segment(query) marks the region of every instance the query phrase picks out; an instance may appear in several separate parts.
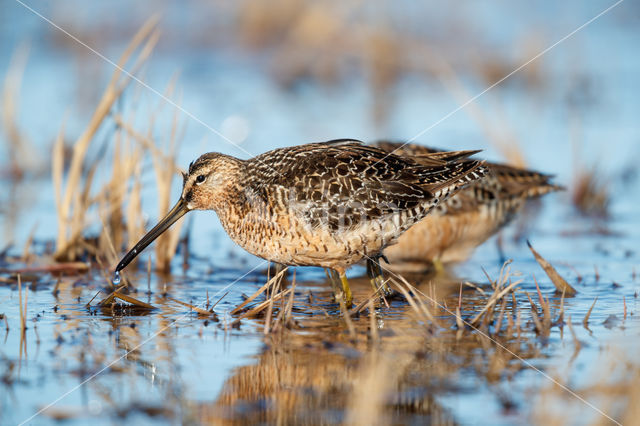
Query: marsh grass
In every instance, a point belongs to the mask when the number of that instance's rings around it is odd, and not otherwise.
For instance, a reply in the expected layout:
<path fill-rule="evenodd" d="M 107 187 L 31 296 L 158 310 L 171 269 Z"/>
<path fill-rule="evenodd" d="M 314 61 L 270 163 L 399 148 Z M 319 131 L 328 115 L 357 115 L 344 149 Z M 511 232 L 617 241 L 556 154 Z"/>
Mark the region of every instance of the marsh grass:
<path fill-rule="evenodd" d="M 27 135 L 19 126 L 18 113 L 20 109 L 20 89 L 29 53 L 29 46 L 24 43 L 18 47 L 14 54 L 4 81 L 2 97 L 2 107 L 0 111 L 0 117 L 2 121 L 2 128 L 5 134 L 8 150 L 8 164 L 4 165 L 9 177 L 15 179 L 20 179 L 28 172 L 38 174 L 43 170 L 43 160 L 33 146 Z"/>
<path fill-rule="evenodd" d="M 600 164 L 596 162 L 590 164 L 583 158 L 584 142 L 582 136 L 578 134 L 578 126 L 574 125 L 572 129 L 573 167 L 573 174 L 569 194 L 571 202 L 575 209 L 583 215 L 605 221 L 610 218 L 610 209 L 613 186 L 611 177 L 605 175 Z"/>
<path fill-rule="evenodd" d="M 173 113 L 169 135 L 169 138 L 166 155 L 159 150 L 151 150 L 154 171 L 155 173 L 158 198 L 158 208 L 160 215 L 164 215 L 171 207 L 171 184 L 176 170 L 175 157 L 179 142 L 182 138 L 184 129 L 184 125 L 180 126 L 179 116 L 179 112 L 176 108 Z M 157 239 L 156 246 L 156 269 L 167 272 L 170 268 L 170 262 L 174 255 L 179 242 L 180 231 L 185 219 L 182 219 L 165 232 Z M 171 98 L 175 88 L 175 80 L 173 80 L 168 87 L 166 95 Z M 150 129 L 154 128 L 157 115 L 153 114 L 150 119 Z"/>
<path fill-rule="evenodd" d="M 577 292 L 557 271 L 554 267 L 535 250 L 529 241 L 527 241 L 527 245 L 533 254 L 535 258 L 538 263 L 543 269 L 554 285 L 558 293 L 568 296 L 574 296 Z M 536 285 L 537 287 L 537 280 Z M 539 287 L 538 290 L 539 293 Z"/>
<path fill-rule="evenodd" d="M 610 207 L 612 186 L 608 179 L 604 178 L 597 166 L 583 168 L 579 167 L 574 175 L 571 187 L 571 200 L 576 209 L 585 215 L 603 219 L 607 219 L 610 215 L 609 211 Z"/>
<path fill-rule="evenodd" d="M 128 174 L 122 174 L 120 158 L 114 160 L 114 174 L 108 187 L 113 188 L 111 192 L 99 194 L 96 198 L 91 196 L 92 181 L 101 156 L 96 156 L 94 160 L 89 160 L 87 154 L 98 130 L 107 118 L 114 105 L 131 81 L 129 74 L 123 75 L 121 69 L 132 62 L 130 74 L 135 75 L 148 59 L 160 35 L 156 29 L 157 18 L 151 18 L 136 34 L 118 61 L 118 68 L 114 72 L 86 128 L 74 143 L 70 164 L 64 165 L 63 148 L 63 129 L 56 141 L 52 158 L 52 170 L 58 219 L 58 233 L 55 256 L 57 260 L 75 260 L 81 251 L 83 234 L 86 224 L 87 213 L 97 199 L 107 197 L 106 203 L 113 219 L 114 212 L 122 207 L 121 191 L 116 190 L 132 175 L 133 170 L 128 170 Z M 62 173 L 67 165 L 68 170 L 65 182 Z M 112 238 L 112 241 L 120 241 L 120 238 Z M 138 56 L 133 56 L 139 49 Z"/>
<path fill-rule="evenodd" d="M 348 424 L 384 423 L 405 420 L 417 414 L 442 424 L 453 423 L 451 414 L 434 400 L 433 395 L 443 391 L 442 386 L 461 368 L 470 368 L 495 386 L 527 367 L 525 360 L 540 357 L 542 348 L 553 329 L 564 325 L 564 298 L 554 310 L 550 300 L 537 291 L 537 301 L 518 288 L 522 281 L 506 262 L 497 278 L 486 283 L 466 286 L 459 282 L 455 285 L 448 285 L 433 276 L 414 285 L 402 276 L 394 276 L 388 281 L 402 297 L 390 299 L 391 308 L 376 307 L 373 297 L 363 296 L 364 307 L 347 311 L 343 308 L 340 315 L 312 315 L 322 309 L 323 301 L 331 300 L 331 294 L 315 293 L 313 298 L 296 295 L 294 284 L 289 289 L 273 284 L 273 291 L 258 304 L 263 287 L 243 304 L 237 312 L 251 312 L 251 303 L 257 303 L 252 315 L 237 319 L 258 321 L 266 333 L 267 347 L 254 364 L 239 368 L 229 377 L 221 394 L 215 403 L 190 407 L 198 421 L 214 421 L 227 417 L 230 409 L 234 414 L 232 423 L 248 421 L 266 421 L 303 422 L 327 418 L 327 412 L 343 413 L 341 419 Z M 277 327 L 291 312 L 305 313 L 295 317 L 296 327 Z M 354 295 L 361 295 L 359 280 L 351 280 Z M 503 406 L 515 409 L 509 395 L 503 395 Z M 268 402 L 263 408 L 245 409 L 258 401 Z M 530 308 L 523 310 L 520 294 L 524 296 Z M 253 315 L 265 311 L 264 316 Z M 361 285 L 369 287 L 364 279 Z"/>
<path fill-rule="evenodd" d="M 271 287 L 275 286 L 283 280 L 287 272 L 288 268 L 287 267 L 280 270 L 275 276 L 271 278 L 251 296 L 246 299 L 239 305 L 233 309 L 230 313 L 231 315 L 235 315 L 241 312 L 246 312 L 250 310 L 246 307 L 251 303 L 263 293 L 268 292 Z M 272 292 L 268 300 L 273 299 L 277 293 Z"/>
<path fill-rule="evenodd" d="M 102 307 L 113 306 L 116 300 L 120 300 L 128 303 L 138 308 L 147 309 L 149 310 L 156 309 L 153 305 L 143 302 L 137 299 L 116 290 L 110 294 L 104 299 L 99 302 L 98 306 Z"/>
<path fill-rule="evenodd" d="M 87 254 L 98 261 L 102 268 L 107 269 L 117 261 L 124 246 L 132 246 L 144 233 L 142 206 L 142 165 L 144 157 L 150 154 L 155 175 L 159 212 L 162 216 L 170 207 L 171 184 L 175 174 L 181 171 L 175 164 L 175 155 L 184 127 L 179 124 L 178 111 L 174 112 L 170 125 L 169 139 L 164 147 L 150 136 L 157 125 L 158 114 L 162 112 L 163 103 L 148 116 L 149 127 L 146 136 L 134 128 L 137 118 L 134 110 L 127 118 L 116 112 L 116 105 L 131 82 L 131 76 L 139 73 L 149 58 L 159 38 L 159 32 L 156 28 L 158 17 L 152 17 L 136 33 L 122 55 L 85 129 L 72 146 L 72 154 L 69 163 L 65 159 L 65 131 L 63 125 L 54 144 L 52 154 L 52 175 L 58 219 L 58 233 L 54 257 L 58 261 L 73 261 Z M 176 225 L 159 238 L 156 247 L 156 269 L 168 272 L 170 262 L 176 251 L 180 233 L 180 224 Z M 102 150 L 107 146 L 111 146 L 112 156 L 110 166 L 101 161 L 104 155 L 91 155 L 99 129 L 113 127 Z M 87 229 L 92 225 L 91 212 L 97 209 L 102 231 L 95 240 L 87 236 Z M 112 176 L 96 190 L 94 182 L 97 174 Z M 172 96 L 175 90 L 175 78 L 167 87 L 166 96 Z M 121 71 L 125 67 L 129 69 L 128 74 Z"/>

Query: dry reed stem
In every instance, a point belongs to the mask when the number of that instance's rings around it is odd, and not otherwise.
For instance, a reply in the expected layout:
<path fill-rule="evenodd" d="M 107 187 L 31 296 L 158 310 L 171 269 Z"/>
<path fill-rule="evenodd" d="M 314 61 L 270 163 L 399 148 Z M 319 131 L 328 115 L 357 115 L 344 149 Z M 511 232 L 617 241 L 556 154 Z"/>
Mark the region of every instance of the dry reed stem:
<path fill-rule="evenodd" d="M 33 243 L 38 224 L 36 222 L 31 229 L 26 240 L 23 248 L 22 259 L 25 263 L 29 263 L 30 259 L 29 260 L 30 249 Z"/>
<path fill-rule="evenodd" d="M 272 293 L 269 298 L 266 302 L 268 302 L 267 306 L 267 310 L 263 333 L 266 335 L 268 334 L 271 328 L 271 319 L 273 310 L 274 302 L 275 302 L 274 293 Z M 274 287 L 275 294 L 278 294 L 281 286 L 282 281 L 280 279 Z"/>
<path fill-rule="evenodd" d="M 210 313 L 211 312 L 213 312 L 213 310 L 217 305 L 218 304 L 229 294 L 229 291 L 227 291 L 209 308 Z M 207 296 L 208 298 L 208 295 Z"/>
<path fill-rule="evenodd" d="M 108 252 L 112 256 L 108 261 L 111 265 L 117 258 L 117 252 L 114 245 L 113 241 L 111 239 L 110 232 L 107 231 L 111 229 L 109 228 L 105 222 L 103 217 L 100 215 L 100 220 L 102 224 L 105 231 L 101 233 L 101 237 L 104 236 Z M 101 250 L 101 253 L 105 254 L 105 250 Z"/>
<path fill-rule="evenodd" d="M 142 218 L 142 201 L 141 192 L 142 188 L 141 181 L 141 166 L 139 163 L 134 171 L 133 175 L 134 179 L 132 188 L 129 194 L 129 198 L 125 214 L 126 218 L 127 243 L 127 247 L 132 247 L 144 234 L 144 226 Z M 141 157 L 141 153 L 137 151 L 134 155 L 137 159 Z M 148 265 L 150 268 L 150 263 Z"/>
<path fill-rule="evenodd" d="M 350 310 L 350 315 L 353 316 L 359 314 L 368 304 L 370 300 L 374 300 L 380 293 L 384 287 L 384 285 L 381 285 L 369 296 L 355 307 Z M 387 298 L 383 298 L 383 302 L 388 309 L 389 305 L 385 299 Z M 388 280 L 384 283 L 386 284 L 390 281 Z"/>
<path fill-rule="evenodd" d="M 590 169 L 584 168 L 579 168 L 574 177 L 571 187 L 571 201 L 578 212 L 584 215 L 602 219 L 607 219 L 610 215 L 609 207 L 611 203 L 611 199 L 612 185 L 607 179 L 603 179 L 596 166 L 592 166 Z"/>
<path fill-rule="evenodd" d="M 596 297 L 593 303 L 589 309 L 583 320 L 583 325 L 585 329 L 589 330 L 588 325 L 590 316 L 595 305 L 598 299 L 598 297 Z"/>
<path fill-rule="evenodd" d="M 0 272 L 18 273 L 16 274 L 25 273 L 38 273 L 42 272 L 47 273 L 62 273 L 66 272 L 71 273 L 80 273 L 88 270 L 90 265 L 83 262 L 67 262 L 63 263 L 41 266 L 30 266 L 18 268 L 0 268 Z"/>
<path fill-rule="evenodd" d="M 418 288 L 411 286 L 410 289 L 413 294 L 416 294 L 415 301 L 416 299 L 417 304 L 425 316 L 426 318 L 430 318 L 431 323 L 440 326 L 440 324 L 429 308 L 426 302 L 430 302 L 432 307 L 435 309 L 442 307 L 436 299 L 435 290 L 433 286 L 431 288 L 432 292 L 431 296 L 427 296 L 418 289 Z M 422 294 L 422 298 L 417 296 L 418 294 Z M 404 284 L 409 285 L 406 279 Z M 445 309 L 446 312 L 450 312 L 446 308 Z"/>
<path fill-rule="evenodd" d="M 420 302 L 417 297 L 412 297 L 409 292 L 414 288 L 401 276 L 397 277 L 403 282 L 392 280 L 392 281 L 403 295 L 406 299 L 411 307 L 418 316 L 425 323 L 429 322 L 433 323 L 437 325 L 438 323 L 435 318 L 424 304 Z"/>
<path fill-rule="evenodd" d="M 531 298 L 528 292 L 524 291 L 530 303 L 532 320 L 534 324 L 536 332 L 539 334 L 543 334 L 545 331 L 545 329 L 542 323 L 539 318 L 537 307 Z"/>
<path fill-rule="evenodd" d="M 19 309 L 20 325 L 21 335 L 24 336 L 26 332 L 26 317 L 25 319 L 26 313 L 26 299 L 25 301 L 25 305 L 23 309 L 22 296 L 22 289 L 21 276 L 19 273 L 17 276 L 19 296 Z M 27 298 L 28 292 L 25 293 L 25 299 Z"/>
<path fill-rule="evenodd" d="M 500 331 L 504 317 L 505 316 L 507 299 L 503 298 L 501 305 L 500 312 L 498 318 L 498 320 L 494 327 L 494 331 L 496 334 Z"/>
<path fill-rule="evenodd" d="M 459 331 L 464 329 L 464 322 L 462 318 L 460 306 L 456 306 L 455 318 L 456 320 L 456 325 Z"/>
<path fill-rule="evenodd" d="M 581 344 L 576 334 L 572 324 L 571 316 L 569 314 L 567 324 L 573 339 L 574 344 L 576 348 L 580 348 L 581 346 Z"/>
<path fill-rule="evenodd" d="M 162 217 L 170 209 L 171 197 L 171 184 L 175 174 L 174 169 L 175 165 L 173 159 L 180 138 L 179 134 L 178 111 L 176 110 L 173 115 L 168 144 L 168 156 L 163 155 L 155 151 L 152 152 L 152 160 L 156 178 L 156 182 L 158 197 L 158 207 Z M 184 220 L 182 219 L 158 237 L 156 244 L 156 269 L 166 271 L 170 269 L 170 262 L 175 253 L 179 240 L 180 233 Z M 175 80 L 172 80 L 166 90 L 167 97 L 170 97 L 175 88 Z M 154 112 L 150 118 L 149 132 L 153 127 L 156 117 Z"/>
<path fill-rule="evenodd" d="M 369 302 L 372 301 L 375 296 L 376 292 L 374 294 L 368 297 L 353 308 L 352 308 L 350 312 L 352 316 L 354 316 L 360 313 L 365 307 L 366 306 L 368 306 Z"/>
<path fill-rule="evenodd" d="M 368 425 L 388 424 L 388 419 L 385 412 L 386 398 L 389 392 L 395 389 L 399 373 L 398 362 L 400 361 L 400 368 L 404 368 L 408 363 L 404 355 L 399 361 L 397 358 L 392 362 L 386 358 L 384 354 L 374 351 L 368 357 L 367 361 L 363 363 L 353 384 L 353 389 L 348 400 L 345 425 Z"/>
<path fill-rule="evenodd" d="M 113 116 L 114 122 L 125 131 L 137 142 L 144 148 L 151 152 L 153 156 L 167 160 L 172 160 L 172 157 L 165 155 L 157 146 L 155 141 L 150 137 L 148 137 L 138 132 L 126 121 L 123 118 L 119 113 Z M 179 166 L 174 162 L 172 162 L 172 168 L 175 173 L 179 175 L 186 172 L 186 170 Z"/>
<path fill-rule="evenodd" d="M 28 301 L 28 288 L 25 292 L 25 297 L 24 308 L 22 302 L 22 289 L 21 276 L 22 275 L 18 274 L 17 279 L 18 279 L 19 299 L 19 303 L 20 307 L 19 311 L 20 319 L 20 341 L 19 345 L 20 349 L 20 361 L 22 357 L 23 352 L 26 358 L 27 355 L 26 328 L 26 321 Z"/>
<path fill-rule="evenodd" d="M 294 270 L 291 287 L 291 291 L 290 298 L 285 310 L 285 315 L 284 317 L 286 321 L 291 321 L 292 319 L 293 304 L 294 300 L 296 283 L 296 274 L 297 270 L 295 268 Z"/>
<path fill-rule="evenodd" d="M 354 341 L 356 340 L 356 334 L 354 325 L 348 310 L 345 302 L 344 297 L 340 297 L 339 299 L 341 314 L 342 312 L 342 317 L 348 330 L 351 339 Z"/>
<path fill-rule="evenodd" d="M 561 297 L 561 300 L 559 313 L 556 322 L 559 326 L 560 327 L 561 335 L 562 336 L 563 327 L 564 323 L 564 310 L 565 294 L 563 293 Z"/>
<path fill-rule="evenodd" d="M 123 217 L 121 204 L 125 197 L 127 181 L 132 172 L 126 171 L 122 159 L 128 156 L 124 153 L 122 132 L 118 130 L 115 135 L 115 142 L 113 151 L 112 172 L 112 180 L 107 184 L 108 190 L 101 193 L 102 208 L 99 214 L 103 227 L 103 231 L 100 235 L 99 245 L 101 253 L 105 253 L 104 246 L 105 242 L 107 251 L 110 255 L 108 258 L 108 265 L 117 262 L 118 252 L 123 242 L 122 227 Z"/>
<path fill-rule="evenodd" d="M 52 181 L 54 188 L 54 198 L 56 207 L 56 211 L 59 218 L 62 218 L 62 205 L 61 194 L 63 186 L 64 160 L 64 143 L 65 123 L 64 120 L 52 148 Z"/>
<path fill-rule="evenodd" d="M 477 323 L 485 313 L 507 294 L 515 289 L 515 287 L 522 283 L 524 279 L 520 279 L 516 281 L 511 283 L 507 287 L 503 288 L 497 287 L 485 305 L 481 310 L 470 322 L 471 325 L 476 325 Z"/>
<path fill-rule="evenodd" d="M 2 105 L 0 109 L 0 113 L 2 121 L 2 127 L 6 134 L 6 140 L 8 144 L 9 165 L 5 165 L 11 168 L 11 175 L 18 177 L 22 176 L 25 166 L 34 169 L 41 167 L 41 157 L 36 149 L 34 150 L 29 139 L 21 130 L 18 123 L 19 99 L 19 93 L 29 53 L 29 45 L 23 44 L 16 49 L 11 59 L 5 79 L 3 88 Z"/>
<path fill-rule="evenodd" d="M 3 313 L 3 314 L 0 315 L 4 321 L 5 325 L 5 329 L 7 333 L 10 331 L 9 323 L 8 322 L 7 315 Z"/>
<path fill-rule="evenodd" d="M 377 324 L 376 317 L 376 313 L 374 304 L 373 299 L 369 298 L 368 301 L 368 308 L 370 323 L 370 332 L 371 340 L 375 343 L 379 343 L 380 341 Z"/>
<path fill-rule="evenodd" d="M 622 418 L 621 423 L 630 425 L 635 422 L 637 423 L 640 418 L 640 405 L 636 402 L 640 400 L 640 373 L 636 367 L 635 373 L 628 382 L 629 384 L 624 393 L 627 397 L 627 406 Z"/>
<path fill-rule="evenodd" d="M 293 303 L 295 294 L 296 276 L 296 271 L 294 268 L 294 273 L 289 295 L 289 299 L 285 301 L 284 297 L 280 299 L 281 304 L 280 311 L 270 331 L 275 332 L 278 330 L 282 330 L 291 320 L 291 314 L 293 307 Z M 282 307 L 282 303 L 286 304 Z"/>
<path fill-rule="evenodd" d="M 118 291 L 114 291 L 104 299 L 98 303 L 98 306 L 107 306 L 112 305 L 115 299 L 121 300 L 136 306 L 140 308 L 151 310 L 156 308 L 155 306 L 146 303 L 125 294 L 121 293 Z"/>
<path fill-rule="evenodd" d="M 534 249 L 529 241 L 527 241 L 527 244 L 534 256 L 539 265 L 541 266 L 556 288 L 559 293 L 564 293 L 569 296 L 573 296 L 578 293 L 572 286 L 568 284 L 566 280 L 557 272 L 555 268 Z"/>
<path fill-rule="evenodd" d="M 535 283 L 539 299 L 543 314 L 543 323 L 544 329 L 548 331 L 551 326 L 551 317 L 550 304 L 548 300 L 543 297 L 541 292 L 537 281 L 534 274 L 533 276 L 534 282 Z"/>
<path fill-rule="evenodd" d="M 141 210 L 139 198 L 137 204 L 134 199 L 127 207 L 127 220 L 123 221 L 122 205 L 126 197 L 127 189 L 127 183 L 135 173 L 140 171 L 140 162 L 142 155 L 142 151 L 139 147 L 133 148 L 124 143 L 120 129 L 116 133 L 112 167 L 112 178 L 98 192 L 98 196 L 87 203 L 91 204 L 98 202 L 101 207 L 99 214 L 104 230 L 100 235 L 98 245 L 100 253 L 109 253 L 108 263 L 113 264 L 116 260 L 124 239 L 122 222 L 125 222 L 128 231 L 129 239 L 142 236 L 143 231 Z M 130 197 L 134 197 L 136 184 Z M 138 184 L 138 196 L 140 191 Z"/>
<path fill-rule="evenodd" d="M 264 292 L 276 282 L 279 281 L 288 269 L 290 267 L 286 267 L 280 271 L 280 272 L 270 279 L 259 289 L 250 297 L 244 301 L 230 312 L 231 315 L 234 315 L 241 311 L 245 306 L 255 300 L 258 296 Z"/>
<path fill-rule="evenodd" d="M 265 309 L 271 304 L 283 297 L 285 297 L 292 291 L 289 289 L 275 294 L 267 300 L 239 316 L 234 323 L 242 319 L 249 317 L 253 317 L 255 316 Z"/>
<path fill-rule="evenodd" d="M 168 297 L 168 300 L 172 301 L 181 305 L 189 308 L 197 313 L 202 316 L 208 317 L 209 316 L 215 316 L 215 313 L 209 310 L 205 309 L 199 307 L 189 303 L 183 302 L 174 298 Z"/>
<path fill-rule="evenodd" d="M 61 194 L 59 206 L 59 226 L 55 257 L 59 259 L 73 258 L 73 254 L 66 251 L 69 247 L 70 240 L 78 239 L 78 231 L 68 227 L 77 223 L 77 216 L 83 217 L 87 206 L 82 204 L 78 198 L 82 172 L 89 147 L 97 131 L 126 86 L 132 80 L 127 74 L 120 82 L 121 68 L 125 66 L 134 52 L 144 42 L 141 52 L 134 66 L 136 69 L 147 60 L 153 47 L 157 41 L 157 35 L 152 34 L 158 20 L 157 16 L 149 19 L 136 34 L 118 61 L 118 65 L 98 104 L 85 130 L 74 143 L 72 156 L 65 187 Z M 56 155 L 52 166 L 58 174 L 53 181 L 60 181 L 59 171 L 64 169 L 61 156 Z M 85 192 L 91 185 L 85 183 Z"/>
<path fill-rule="evenodd" d="M 88 308 L 92 307 L 91 306 L 91 304 L 100 293 L 100 291 L 97 291 L 91 299 L 89 300 L 85 306 Z"/>
<path fill-rule="evenodd" d="M 580 352 L 582 348 L 582 344 L 578 338 L 575 331 L 573 327 L 571 316 L 569 314 L 567 323 L 571 334 L 574 346 L 574 351 L 569 361 L 569 365 L 572 365 L 575 359 L 576 359 Z"/>

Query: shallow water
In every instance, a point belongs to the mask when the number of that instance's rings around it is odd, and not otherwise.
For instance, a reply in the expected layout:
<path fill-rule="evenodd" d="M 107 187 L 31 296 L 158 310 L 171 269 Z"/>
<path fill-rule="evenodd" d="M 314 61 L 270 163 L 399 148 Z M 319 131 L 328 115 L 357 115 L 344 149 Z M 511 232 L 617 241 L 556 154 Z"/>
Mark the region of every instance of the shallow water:
<path fill-rule="evenodd" d="M 0 260 L 0 311 L 7 319 L 8 331 L 0 325 L 0 423 L 54 424 L 54 418 L 68 418 L 67 424 L 109 424 L 123 419 L 145 423 L 214 423 L 251 421 L 293 423 L 332 423 L 349 420 L 407 423 L 514 423 L 559 421 L 565 423 L 609 422 L 605 415 L 628 424 L 638 371 L 640 282 L 638 203 L 640 188 L 635 165 L 640 155 L 637 122 L 640 57 L 634 54 L 640 34 L 634 25 L 639 9 L 627 1 L 539 59 L 541 84 L 530 88 L 520 74 L 484 95 L 476 103 L 492 125 L 510 139 L 517 140 L 530 167 L 557 175 L 557 182 L 570 186 L 575 171 L 597 162 L 611 193 L 610 218 L 604 222 L 579 216 L 564 193 L 545 196 L 538 213 L 527 219 L 525 237 L 578 291 L 578 295 L 564 300 L 564 320 L 572 322 L 578 344 L 567 326 L 553 325 L 547 337 L 535 333 L 527 292 L 538 305 L 534 274 L 543 297 L 549 297 L 556 319 L 561 298 L 527 248 L 524 238 L 515 239 L 520 223 L 513 223 L 501 236 L 502 252 L 523 279 L 514 308 L 509 298 L 505 312 L 521 314 L 521 338 L 489 328 L 491 340 L 475 329 L 459 334 L 452 313 L 458 302 L 459 281 L 410 276 L 409 281 L 443 306 L 431 306 L 440 325 L 424 325 L 406 302 L 397 299 L 371 319 L 367 312 L 352 319 L 352 332 L 331 301 L 322 269 L 297 268 L 292 320 L 285 329 L 264 336 L 265 318 L 238 319 L 229 312 L 266 282 L 266 263 L 250 256 L 229 241 L 212 212 L 191 213 L 189 269 L 183 270 L 181 254 L 174 261 L 171 275 L 147 274 L 143 255 L 137 272 L 126 271 L 136 297 L 157 309 L 110 311 L 95 306 L 104 297 L 111 272 L 94 267 L 87 273 L 59 278 L 45 273 L 23 273 L 23 305 L 28 293 L 26 335 L 20 335 L 20 295 L 13 271 L 24 266 L 6 257 Z M 233 44 L 208 50 L 210 41 L 196 42 L 213 13 L 191 13 L 169 2 L 161 26 L 166 35 L 147 67 L 144 80 L 161 91 L 178 68 L 183 107 L 216 129 L 239 119 L 248 126 L 248 135 L 236 149 L 190 118 L 177 160 L 183 166 L 203 152 L 217 150 L 244 157 L 278 146 L 342 137 L 372 140 L 378 137 L 410 138 L 439 121 L 462 103 L 437 81 L 406 74 L 387 95 L 390 103 L 388 119 L 378 123 L 371 112 L 374 96 L 366 79 L 349 74 L 336 85 L 327 86 L 303 79 L 289 91 L 276 84 L 267 55 L 253 54 Z M 66 116 L 68 137 L 74 140 L 86 124 L 93 102 L 111 71 L 93 55 L 77 56 L 44 22 L 15 2 L 1 4 L 0 74 L 8 69 L 10 58 L 21 41 L 32 40 L 20 94 L 19 122 L 35 147 L 32 160 L 47 163 L 49 146 Z M 525 36 L 543 34 L 538 51 L 558 40 L 608 6 L 597 3 L 548 3 L 533 10 L 496 1 L 481 7 L 467 2 L 453 10 L 405 5 L 389 14 L 412 33 L 428 33 L 454 66 L 465 67 L 469 49 L 513 58 L 504 75 L 528 58 L 517 47 Z M 34 253 L 43 253 L 57 232 L 52 184 L 46 168 L 17 182 L 2 174 L 2 247 L 14 243 L 8 254 L 18 256 L 34 228 Z M 110 58 L 119 55 L 129 35 L 149 16 L 144 5 L 123 14 L 124 4 L 72 13 L 73 3 L 37 9 L 86 36 L 94 22 L 105 22 L 106 40 L 94 41 Z M 418 142 L 453 149 L 483 148 L 485 157 L 500 160 L 500 150 L 490 143 L 486 124 L 464 108 L 422 134 Z M 455 268 L 455 274 L 491 292 L 485 273 L 496 279 L 504 262 L 495 237 L 478 249 L 471 260 Z M 461 315 L 469 321 L 487 301 L 478 290 L 464 288 Z M 145 163 L 143 205 L 153 223 L 157 211 L 151 167 Z M 138 87 L 127 91 L 122 111 L 156 104 L 159 100 Z M 357 304 L 369 291 L 362 266 L 349 272 Z M 472 97 L 488 86 L 472 71 L 458 71 Z M 177 301 L 204 306 L 209 297 L 217 317 L 203 318 Z M 597 297 L 587 328 L 581 323 Z M 109 129 L 103 129 L 97 138 L 109 141 Z M 612 231 L 607 235 L 592 231 L 599 226 Z M 452 22 L 465 24 L 458 35 Z M 96 213 L 93 230 L 101 230 Z M 417 18 L 428 15 L 429 27 Z M 574 149 L 583 162 L 575 162 Z"/>

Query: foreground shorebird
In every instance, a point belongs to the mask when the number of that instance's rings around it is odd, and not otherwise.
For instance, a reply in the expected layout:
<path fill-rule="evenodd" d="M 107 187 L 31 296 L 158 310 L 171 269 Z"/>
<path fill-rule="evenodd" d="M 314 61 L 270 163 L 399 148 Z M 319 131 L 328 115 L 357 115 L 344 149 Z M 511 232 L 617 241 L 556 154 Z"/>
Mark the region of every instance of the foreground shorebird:
<path fill-rule="evenodd" d="M 418 272 L 434 266 L 438 269 L 445 263 L 459 262 L 467 259 L 476 247 L 484 242 L 512 220 L 528 200 L 563 188 L 550 182 L 552 176 L 503 164 L 484 163 L 489 170 L 487 176 L 464 189 L 437 206 L 433 212 L 412 227 L 399 238 L 396 244 L 387 248 L 383 253 L 389 260 L 391 268 L 399 271 Z M 430 162 L 433 156 L 440 150 L 413 144 L 380 141 L 373 145 L 397 155 L 407 157 L 419 163 Z"/>
<path fill-rule="evenodd" d="M 378 288 L 382 286 L 382 276 L 378 260 L 384 248 L 391 244 L 412 225 L 424 217 L 439 203 L 470 183 L 483 177 L 486 171 L 480 161 L 466 159 L 477 151 L 463 151 L 422 156 L 420 163 L 353 140 L 337 140 L 323 143 L 315 143 L 273 150 L 247 160 L 243 160 L 217 153 L 204 154 L 189 166 L 188 173 L 184 175 L 181 197 L 171 211 L 126 254 L 116 268 L 117 273 L 129 264 L 139 253 L 183 215 L 192 210 L 215 210 L 225 230 L 234 241 L 249 252 L 264 259 L 285 265 L 325 267 L 333 271 L 331 280 L 337 297 L 343 296 L 348 306 L 352 299 L 345 272 L 348 267 L 365 259 L 372 284 Z"/>

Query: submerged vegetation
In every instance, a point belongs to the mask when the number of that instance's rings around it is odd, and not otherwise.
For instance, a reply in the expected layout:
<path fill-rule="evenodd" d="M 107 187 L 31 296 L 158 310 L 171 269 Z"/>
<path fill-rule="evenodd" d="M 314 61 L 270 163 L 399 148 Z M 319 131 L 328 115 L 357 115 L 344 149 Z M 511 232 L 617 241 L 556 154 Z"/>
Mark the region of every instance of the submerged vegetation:
<path fill-rule="evenodd" d="M 38 150 L 21 122 L 20 95 L 30 52 L 26 46 L 17 49 L 4 80 L 2 122 L 7 155 L 3 160 L 2 182 L 11 188 L 2 211 L 6 229 L 19 224 L 21 184 L 35 179 L 39 191 L 52 191 L 57 231 L 51 239 L 39 238 L 40 227 L 33 227 L 21 248 L 6 238 L 0 246 L 0 328 L 4 333 L 0 354 L 1 422 L 27 423 L 33 419 L 78 421 L 123 419 L 202 424 L 281 423 L 346 423 L 350 424 L 506 422 L 631 424 L 637 420 L 640 366 L 634 356 L 638 332 L 637 229 L 622 241 L 614 212 L 617 181 L 600 169 L 574 164 L 568 193 L 552 197 L 553 211 L 540 213 L 539 205 L 530 205 L 511 229 L 483 246 L 480 254 L 458 272 L 436 270 L 418 274 L 401 274 L 381 265 L 393 295 L 374 294 L 362 268 L 356 267 L 351 279 L 354 307 L 335 302 L 322 271 L 287 268 L 235 259 L 228 245 L 193 248 L 199 229 L 177 223 L 155 242 L 155 253 L 115 281 L 111 274 L 123 251 L 135 245 L 151 222 L 144 192 L 149 191 L 159 217 L 167 213 L 184 170 L 179 155 L 191 116 L 179 107 L 182 91 L 178 75 L 169 79 L 163 92 L 148 87 L 145 76 L 161 39 L 162 18 L 152 16 L 129 39 L 80 130 L 68 115 L 48 141 L 50 151 Z M 378 132 L 388 127 L 397 87 L 415 78 L 437 84 L 460 105 L 475 97 L 459 67 L 469 67 L 473 76 L 488 85 L 498 81 L 521 64 L 520 58 L 478 55 L 447 57 L 448 42 L 428 44 L 419 33 L 368 23 L 353 31 L 353 15 L 361 6 L 353 2 L 325 7 L 302 1 L 277 1 L 269 5 L 242 1 L 230 11 L 238 25 L 220 30 L 235 43 L 232 48 L 262 58 L 266 71 L 283 89 L 293 93 L 309 81 L 325 88 L 364 78 L 370 86 L 370 114 Z M 494 99 L 482 108 L 471 102 L 467 107 L 491 149 L 517 167 L 536 163 L 502 105 Z M 518 73 L 516 83 L 529 93 L 543 90 L 546 70 L 535 63 Z M 525 60 L 544 48 L 542 41 L 532 35 L 519 51 Z M 602 257 L 594 259 L 587 245 Z M 77 84 L 97 85 L 88 79 Z M 148 100 L 149 89 L 158 97 Z"/>

